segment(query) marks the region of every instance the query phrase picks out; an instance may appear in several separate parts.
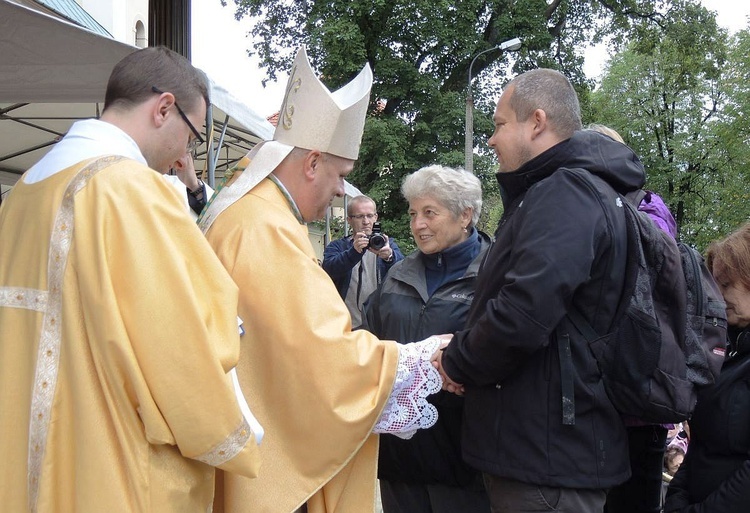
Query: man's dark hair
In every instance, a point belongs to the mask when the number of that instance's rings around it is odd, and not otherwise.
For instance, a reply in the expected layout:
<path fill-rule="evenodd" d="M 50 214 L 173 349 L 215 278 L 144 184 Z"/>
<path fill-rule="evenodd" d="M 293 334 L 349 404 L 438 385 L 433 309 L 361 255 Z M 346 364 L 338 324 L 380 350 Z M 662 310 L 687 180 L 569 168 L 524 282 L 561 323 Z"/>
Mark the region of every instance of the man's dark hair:
<path fill-rule="evenodd" d="M 111 107 L 126 109 L 139 104 L 156 94 L 152 89 L 154 87 L 173 94 L 177 103 L 187 112 L 194 112 L 199 106 L 200 97 L 209 105 L 209 97 L 207 79 L 204 73 L 193 66 L 188 59 L 165 47 L 159 46 L 139 50 L 128 55 L 115 65 L 108 82 L 105 98 L 104 111 Z"/>

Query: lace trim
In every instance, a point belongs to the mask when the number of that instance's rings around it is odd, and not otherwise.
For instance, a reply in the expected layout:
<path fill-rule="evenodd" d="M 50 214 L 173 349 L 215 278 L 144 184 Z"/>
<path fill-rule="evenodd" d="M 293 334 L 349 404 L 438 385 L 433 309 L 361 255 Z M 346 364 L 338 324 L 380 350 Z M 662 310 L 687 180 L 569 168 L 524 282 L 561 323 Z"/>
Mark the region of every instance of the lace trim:
<path fill-rule="evenodd" d="M 437 370 L 433 366 L 430 359 L 442 342 L 435 336 L 422 341 L 398 346 L 399 350 L 398 369 L 393 389 L 380 418 L 373 429 L 373 433 L 390 433 L 405 439 L 411 438 L 417 430 L 431 427 L 436 423 L 438 415 L 436 408 L 426 400 L 426 397 L 441 390 L 442 380 Z"/>
<path fill-rule="evenodd" d="M 98 159 L 86 166 L 73 177 L 65 190 L 60 208 L 57 212 L 52 231 L 48 260 L 47 279 L 48 293 L 47 306 L 42 323 L 32 395 L 29 432 L 28 467 L 29 504 L 32 513 L 36 510 L 41 465 L 45 451 L 53 400 L 58 374 L 61 339 L 62 309 L 62 284 L 68 256 L 72 240 L 74 215 L 74 196 L 85 187 L 90 179 L 101 170 L 123 159 L 121 156 L 111 156 Z"/>
<path fill-rule="evenodd" d="M 24 309 L 44 312 L 47 306 L 48 300 L 48 295 L 47 291 L 35 289 L 16 287 L 0 287 L 0 307 L 7 307 Z"/>
<path fill-rule="evenodd" d="M 252 433 L 247 421 L 243 418 L 239 426 L 222 442 L 207 452 L 194 458 L 211 466 L 217 467 L 235 457 L 243 448 L 247 443 Z"/>

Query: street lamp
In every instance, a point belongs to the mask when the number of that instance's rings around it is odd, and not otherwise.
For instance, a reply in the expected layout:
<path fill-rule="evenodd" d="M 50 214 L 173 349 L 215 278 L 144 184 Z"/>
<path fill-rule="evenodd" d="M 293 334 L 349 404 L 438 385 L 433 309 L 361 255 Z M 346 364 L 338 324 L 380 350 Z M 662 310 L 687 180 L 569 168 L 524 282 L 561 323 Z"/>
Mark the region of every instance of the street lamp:
<path fill-rule="evenodd" d="M 466 103 L 465 136 L 465 169 L 473 173 L 473 110 L 472 79 L 472 69 L 475 62 L 478 57 L 486 53 L 494 50 L 507 51 L 515 51 L 521 48 L 522 41 L 518 38 L 513 38 L 502 43 L 498 46 L 487 49 L 475 55 L 472 60 L 469 67 Z"/>

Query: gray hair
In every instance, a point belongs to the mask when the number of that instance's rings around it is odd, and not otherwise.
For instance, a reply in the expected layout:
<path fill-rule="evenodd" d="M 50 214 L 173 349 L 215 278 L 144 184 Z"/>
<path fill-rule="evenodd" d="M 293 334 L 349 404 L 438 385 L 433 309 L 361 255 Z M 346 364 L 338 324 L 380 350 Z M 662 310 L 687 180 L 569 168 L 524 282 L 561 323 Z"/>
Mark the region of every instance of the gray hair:
<path fill-rule="evenodd" d="M 577 93 L 568 79 L 558 71 L 544 68 L 539 68 L 524 73 L 512 79 L 506 88 L 514 87 L 509 101 L 518 121 L 527 121 L 536 109 L 545 111 L 551 130 L 564 139 L 571 137 L 575 131 L 582 129 L 581 113 Z"/>
<path fill-rule="evenodd" d="M 456 169 L 439 165 L 432 165 L 420 169 L 406 177 L 401 188 L 402 195 L 410 202 L 416 198 L 431 197 L 448 209 L 457 218 L 468 208 L 472 208 L 472 215 L 471 226 L 475 226 L 478 222 L 482 206 L 482 192 L 480 180 L 473 174 L 462 169 Z"/>
<path fill-rule="evenodd" d="M 371 203 L 377 210 L 377 206 L 375 202 L 371 197 L 364 195 L 359 195 L 347 201 L 347 215 L 350 216 L 352 215 L 352 210 L 355 205 L 361 203 Z"/>

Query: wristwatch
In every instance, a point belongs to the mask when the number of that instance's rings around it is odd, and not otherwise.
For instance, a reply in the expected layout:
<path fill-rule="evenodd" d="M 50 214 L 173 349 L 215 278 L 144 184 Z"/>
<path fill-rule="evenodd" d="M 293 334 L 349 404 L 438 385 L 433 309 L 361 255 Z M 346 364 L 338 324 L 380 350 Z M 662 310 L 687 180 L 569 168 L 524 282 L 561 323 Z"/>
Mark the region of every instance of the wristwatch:
<path fill-rule="evenodd" d="M 202 195 L 204 189 L 204 185 L 202 181 L 198 178 L 198 185 L 197 189 L 193 191 L 188 188 L 188 193 L 192 196 L 196 198 L 201 195 Z"/>

